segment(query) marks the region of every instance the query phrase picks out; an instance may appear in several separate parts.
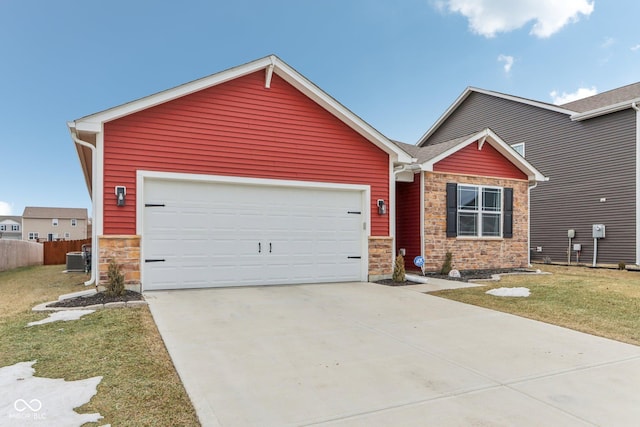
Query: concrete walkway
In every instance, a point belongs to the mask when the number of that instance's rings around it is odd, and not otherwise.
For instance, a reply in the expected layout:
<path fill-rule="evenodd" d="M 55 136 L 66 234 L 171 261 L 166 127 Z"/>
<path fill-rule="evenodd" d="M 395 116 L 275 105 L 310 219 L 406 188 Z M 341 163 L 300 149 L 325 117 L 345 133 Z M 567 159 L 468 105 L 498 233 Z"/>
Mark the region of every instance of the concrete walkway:
<path fill-rule="evenodd" d="M 145 294 L 155 320 L 181 378 L 204 426 L 595 426 L 637 426 L 640 416 L 640 347 L 633 346 L 502 313 L 471 306 L 404 289 L 367 283 L 335 284 L 149 292 Z"/>

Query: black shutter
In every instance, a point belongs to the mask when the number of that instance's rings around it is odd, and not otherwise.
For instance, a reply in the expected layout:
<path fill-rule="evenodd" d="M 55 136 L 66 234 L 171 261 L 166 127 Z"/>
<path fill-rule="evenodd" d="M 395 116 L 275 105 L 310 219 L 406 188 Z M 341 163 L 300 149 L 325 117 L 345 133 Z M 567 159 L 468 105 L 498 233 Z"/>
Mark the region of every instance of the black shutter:
<path fill-rule="evenodd" d="M 504 188 L 504 197 L 503 216 L 504 220 L 503 227 L 503 238 L 513 238 L 513 188 Z"/>
<path fill-rule="evenodd" d="M 447 183 L 446 186 L 447 196 L 446 194 L 447 208 L 447 214 L 446 237 L 457 237 L 457 183 Z"/>

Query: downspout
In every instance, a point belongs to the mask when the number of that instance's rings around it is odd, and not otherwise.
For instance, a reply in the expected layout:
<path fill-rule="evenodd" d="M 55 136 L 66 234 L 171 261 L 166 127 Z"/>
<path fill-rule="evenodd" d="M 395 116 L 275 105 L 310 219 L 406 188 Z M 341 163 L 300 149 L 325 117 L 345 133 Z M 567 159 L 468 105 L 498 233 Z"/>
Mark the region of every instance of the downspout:
<path fill-rule="evenodd" d="M 636 192 L 636 255 L 635 264 L 640 266 L 640 107 L 638 107 L 637 102 L 632 102 L 631 106 L 636 112 L 636 159 L 635 163 L 636 169 L 636 184 L 635 188 Z"/>
<path fill-rule="evenodd" d="M 91 262 L 91 275 L 89 280 L 84 282 L 84 286 L 97 285 L 96 274 L 96 260 L 98 256 L 97 249 L 97 225 L 95 220 L 96 216 L 96 194 L 95 190 L 96 188 L 97 164 L 96 147 L 89 143 L 78 138 L 75 127 L 71 129 L 71 135 L 74 142 L 79 145 L 87 147 L 91 150 L 92 164 L 91 190 L 92 208 L 92 217 L 93 225 L 92 223 Z"/>

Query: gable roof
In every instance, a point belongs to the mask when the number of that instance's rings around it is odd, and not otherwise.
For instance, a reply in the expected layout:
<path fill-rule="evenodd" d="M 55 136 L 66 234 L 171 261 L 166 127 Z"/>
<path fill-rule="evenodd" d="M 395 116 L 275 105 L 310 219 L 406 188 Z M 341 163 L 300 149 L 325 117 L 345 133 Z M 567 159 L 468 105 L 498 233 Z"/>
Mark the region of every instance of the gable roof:
<path fill-rule="evenodd" d="M 417 146 L 409 146 L 409 144 L 399 143 L 403 148 L 414 156 L 421 165 L 422 171 L 433 171 L 433 168 L 436 163 L 457 152 L 478 140 L 480 145 L 487 143 L 497 150 L 500 154 L 513 164 L 527 176 L 530 181 L 547 181 L 548 179 L 524 158 L 517 153 L 496 134 L 489 127 L 485 129 L 465 136 L 434 144 L 421 147 Z"/>
<path fill-rule="evenodd" d="M 528 105 L 572 116 L 576 112 L 553 104 L 538 101 L 493 91 L 472 87 L 467 87 L 459 97 L 454 102 L 438 119 L 419 140 L 416 145 L 422 146 L 431 136 L 466 99 L 473 93 L 479 93 Z"/>
<path fill-rule="evenodd" d="M 0 223 L 7 222 L 14 222 L 18 224 L 21 224 L 22 220 L 22 217 L 18 216 L 10 215 L 0 215 Z"/>
<path fill-rule="evenodd" d="M 134 113 L 187 95 L 261 70 L 265 70 L 265 87 L 269 87 L 273 73 L 276 74 L 375 145 L 379 148 L 393 156 L 394 160 L 400 163 L 411 163 L 411 157 L 396 145 L 374 128 L 322 90 L 275 55 L 271 55 L 167 90 L 69 122 L 68 126 L 72 134 L 84 133 L 89 134 L 96 134 L 102 132 L 102 124 Z M 88 166 L 82 163 L 86 173 Z"/>
<path fill-rule="evenodd" d="M 493 91 L 472 87 L 468 87 L 418 141 L 417 145 L 422 146 L 431 136 L 464 101 L 473 93 L 479 93 L 520 103 L 568 115 L 572 121 L 580 121 L 630 108 L 636 103 L 640 103 L 640 82 L 638 82 L 592 96 L 561 105 L 557 105 Z"/>
<path fill-rule="evenodd" d="M 69 208 L 47 207 L 25 207 L 22 217 L 25 218 L 39 219 L 60 218 L 70 219 L 74 218 L 81 219 L 85 219 L 89 216 L 86 208 Z"/>

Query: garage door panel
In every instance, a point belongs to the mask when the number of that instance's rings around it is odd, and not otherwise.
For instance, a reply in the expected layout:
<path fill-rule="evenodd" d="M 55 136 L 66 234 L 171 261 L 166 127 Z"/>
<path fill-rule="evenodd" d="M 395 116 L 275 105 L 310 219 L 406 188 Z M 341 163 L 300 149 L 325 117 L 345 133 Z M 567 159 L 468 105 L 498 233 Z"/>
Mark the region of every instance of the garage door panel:
<path fill-rule="evenodd" d="M 198 182 L 146 179 L 144 186 L 145 203 L 165 205 L 165 207 L 145 207 L 143 223 L 143 252 L 145 258 L 163 258 L 165 262 L 145 263 L 143 269 L 143 286 L 148 289 L 299 283 L 360 280 L 363 260 L 347 258 L 360 255 L 366 238 L 363 230 L 362 191 Z"/>

